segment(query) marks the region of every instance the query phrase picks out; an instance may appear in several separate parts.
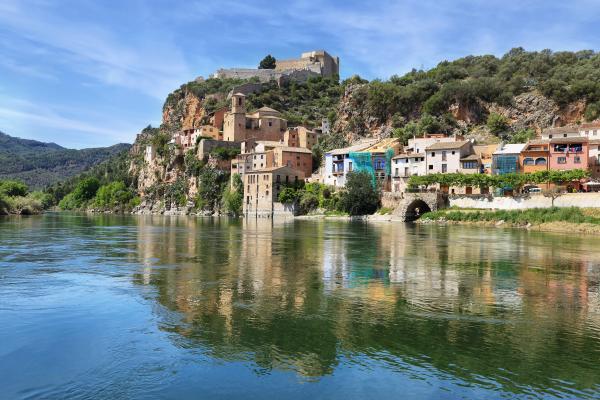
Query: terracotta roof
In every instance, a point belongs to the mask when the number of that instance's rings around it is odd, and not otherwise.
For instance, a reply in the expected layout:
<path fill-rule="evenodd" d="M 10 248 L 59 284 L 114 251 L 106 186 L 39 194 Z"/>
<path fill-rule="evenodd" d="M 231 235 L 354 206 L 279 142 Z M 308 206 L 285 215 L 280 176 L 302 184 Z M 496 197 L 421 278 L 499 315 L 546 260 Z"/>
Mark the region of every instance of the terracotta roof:
<path fill-rule="evenodd" d="M 588 138 L 584 137 L 569 137 L 565 138 L 556 138 L 550 139 L 550 143 L 581 143 L 588 142 Z"/>
<path fill-rule="evenodd" d="M 306 148 L 298 147 L 280 146 L 276 147 L 282 149 L 282 151 L 292 152 L 301 153 L 307 153 L 312 154 L 312 151 Z"/>
<path fill-rule="evenodd" d="M 460 161 L 467 161 L 478 160 L 480 159 L 479 155 L 476 154 L 472 154 L 460 159 Z"/>
<path fill-rule="evenodd" d="M 581 129 L 600 128 L 600 121 L 595 121 L 593 122 L 580 124 L 580 131 Z"/>
<path fill-rule="evenodd" d="M 397 138 L 387 138 L 382 140 L 363 150 L 365 152 L 377 153 L 380 152 L 385 152 L 387 149 L 396 144 L 399 144 L 399 139 Z"/>
<path fill-rule="evenodd" d="M 550 140 L 536 139 L 534 140 L 529 140 L 527 144 L 528 145 L 536 145 L 549 144 L 550 142 Z"/>
<path fill-rule="evenodd" d="M 563 127 L 557 127 L 544 129 L 543 132 L 545 134 L 564 133 L 573 132 L 578 132 L 579 128 L 575 126 L 567 126 Z"/>
<path fill-rule="evenodd" d="M 371 139 L 363 142 L 361 142 L 345 148 L 336 149 L 332 150 L 326 154 L 336 155 L 345 154 L 346 154 L 350 152 L 355 152 L 363 150 L 373 145 L 376 141 L 375 139 Z"/>
<path fill-rule="evenodd" d="M 438 142 L 431 145 L 426 148 L 426 151 L 435 150 L 457 149 L 461 148 L 470 143 L 467 141 L 457 141 L 453 142 Z"/>
<path fill-rule="evenodd" d="M 425 157 L 425 154 L 423 153 L 413 153 L 411 154 L 400 154 L 394 157 L 391 158 L 393 159 L 397 159 L 412 158 L 421 157 Z"/>
<path fill-rule="evenodd" d="M 287 166 L 277 166 L 275 167 L 270 167 L 258 169 L 255 169 L 247 173 L 255 173 L 274 172 L 280 170 L 289 170 L 299 175 L 303 175 L 301 171 L 298 171 L 291 168 Z"/>
<path fill-rule="evenodd" d="M 591 141 L 590 139 L 588 143 L 591 144 L 600 144 L 600 139 L 592 139 Z"/>
<path fill-rule="evenodd" d="M 264 106 L 260 108 L 256 111 L 273 112 L 280 113 L 280 112 L 274 109 L 269 107 Z"/>

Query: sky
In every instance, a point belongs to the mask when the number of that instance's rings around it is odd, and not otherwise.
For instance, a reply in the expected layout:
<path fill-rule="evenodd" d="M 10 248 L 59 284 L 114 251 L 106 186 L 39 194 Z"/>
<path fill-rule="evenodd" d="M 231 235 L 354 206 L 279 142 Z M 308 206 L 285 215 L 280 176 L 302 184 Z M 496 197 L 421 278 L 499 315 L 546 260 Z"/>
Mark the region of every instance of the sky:
<path fill-rule="evenodd" d="M 323 49 L 340 57 L 342 78 L 357 74 L 368 79 L 386 79 L 395 74 L 403 74 L 414 68 L 430 68 L 442 61 L 469 55 L 493 54 L 499 56 L 516 46 L 529 50 L 597 50 L 600 42 L 600 0 L 368 0 L 285 0 L 186 0 L 0 0 L 0 131 L 15 136 L 55 143 L 72 148 L 96 147 L 134 141 L 136 133 L 149 124 L 160 126 L 162 105 L 168 93 L 198 76 L 207 77 L 220 67 L 255 67 L 267 53 L 281 59 L 298 57 L 304 51 Z"/>

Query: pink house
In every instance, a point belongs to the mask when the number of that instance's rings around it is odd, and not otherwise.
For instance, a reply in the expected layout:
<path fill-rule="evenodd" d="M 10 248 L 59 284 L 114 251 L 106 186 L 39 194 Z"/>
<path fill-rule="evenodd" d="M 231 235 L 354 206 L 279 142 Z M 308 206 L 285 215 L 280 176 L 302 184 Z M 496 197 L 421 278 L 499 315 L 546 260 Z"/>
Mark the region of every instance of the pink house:
<path fill-rule="evenodd" d="M 568 137 L 564 138 L 550 139 L 549 154 L 549 169 L 554 170 L 559 170 L 588 169 L 589 162 L 588 139 L 585 137 Z"/>

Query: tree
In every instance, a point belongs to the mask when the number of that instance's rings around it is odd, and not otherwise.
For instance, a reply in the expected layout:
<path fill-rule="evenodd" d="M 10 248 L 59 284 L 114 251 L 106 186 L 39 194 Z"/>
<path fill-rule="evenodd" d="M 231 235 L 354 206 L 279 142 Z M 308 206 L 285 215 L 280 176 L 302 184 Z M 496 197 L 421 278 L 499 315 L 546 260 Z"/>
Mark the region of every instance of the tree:
<path fill-rule="evenodd" d="M 232 178 L 232 184 L 230 188 L 226 190 L 223 196 L 223 205 L 225 209 L 228 214 L 236 217 L 240 215 L 242 211 L 243 201 L 243 183 L 239 174 L 234 174 Z"/>
<path fill-rule="evenodd" d="M 548 198 L 551 198 L 551 206 L 554 207 L 555 199 L 563 195 L 564 193 L 560 188 L 554 187 L 554 188 L 543 190 L 543 195 Z"/>
<path fill-rule="evenodd" d="M 258 68 L 261 69 L 275 69 L 276 65 L 276 60 L 273 56 L 269 54 L 262 60 L 261 60 Z"/>
<path fill-rule="evenodd" d="M 497 135 L 507 130 L 509 126 L 507 118 L 499 114 L 494 113 L 490 113 L 487 119 L 487 126 L 491 133 Z"/>
<path fill-rule="evenodd" d="M 372 183 L 372 176 L 365 172 L 351 172 L 347 175 L 347 179 L 345 191 L 341 193 L 340 204 L 341 209 L 351 215 L 361 215 L 372 214 L 377 210 L 379 203 L 379 196 Z"/>
<path fill-rule="evenodd" d="M 198 193 L 202 206 L 210 211 L 214 211 L 218 209 L 223 195 L 223 191 L 229 177 L 229 173 L 224 173 L 216 168 L 209 166 L 205 166 L 200 173 L 199 178 Z"/>

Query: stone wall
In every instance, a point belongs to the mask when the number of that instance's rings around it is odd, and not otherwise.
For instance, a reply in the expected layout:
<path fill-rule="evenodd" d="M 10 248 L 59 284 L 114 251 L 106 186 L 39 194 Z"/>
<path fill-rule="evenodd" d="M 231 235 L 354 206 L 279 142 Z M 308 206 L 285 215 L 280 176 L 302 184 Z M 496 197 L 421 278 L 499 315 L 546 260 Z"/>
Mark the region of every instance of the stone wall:
<path fill-rule="evenodd" d="M 482 195 L 466 196 L 449 196 L 449 207 L 455 206 L 461 208 L 491 209 L 508 210 L 512 210 L 536 208 L 547 208 L 552 206 L 552 199 L 539 194 L 531 194 L 531 195 L 515 197 L 494 197 Z M 556 198 L 554 202 L 554 207 L 577 207 L 600 208 L 600 193 L 569 193 Z"/>
<path fill-rule="evenodd" d="M 203 159 L 203 158 L 208 156 L 214 149 L 219 147 L 228 148 L 232 148 L 237 149 L 241 151 L 241 143 L 239 142 L 221 141 L 209 139 L 202 139 L 198 145 L 197 156 L 199 159 Z"/>

